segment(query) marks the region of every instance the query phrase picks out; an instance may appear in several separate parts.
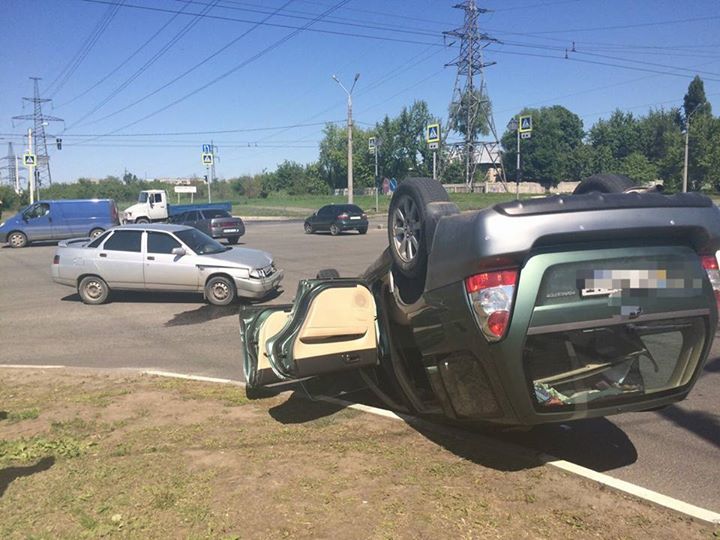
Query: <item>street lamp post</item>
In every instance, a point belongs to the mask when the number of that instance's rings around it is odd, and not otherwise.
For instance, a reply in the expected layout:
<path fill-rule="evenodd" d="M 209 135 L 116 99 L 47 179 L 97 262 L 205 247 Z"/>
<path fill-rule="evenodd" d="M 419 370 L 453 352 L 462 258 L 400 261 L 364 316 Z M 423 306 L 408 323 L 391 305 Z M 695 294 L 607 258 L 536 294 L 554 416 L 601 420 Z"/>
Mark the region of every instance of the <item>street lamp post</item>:
<path fill-rule="evenodd" d="M 331 76 L 335 80 L 346 93 L 348 100 L 347 110 L 348 112 L 347 124 L 348 134 L 348 171 L 347 175 L 348 197 L 348 203 L 353 204 L 353 173 L 352 150 L 352 92 L 360 75 L 358 72 L 354 78 L 353 83 L 349 91 L 346 89 L 335 75 Z"/>
<path fill-rule="evenodd" d="M 699 109 L 700 103 L 686 116 L 685 123 L 685 137 L 684 160 L 683 181 L 683 185 L 682 189 L 683 193 L 687 193 L 688 173 L 689 151 L 689 137 L 690 117 Z"/>

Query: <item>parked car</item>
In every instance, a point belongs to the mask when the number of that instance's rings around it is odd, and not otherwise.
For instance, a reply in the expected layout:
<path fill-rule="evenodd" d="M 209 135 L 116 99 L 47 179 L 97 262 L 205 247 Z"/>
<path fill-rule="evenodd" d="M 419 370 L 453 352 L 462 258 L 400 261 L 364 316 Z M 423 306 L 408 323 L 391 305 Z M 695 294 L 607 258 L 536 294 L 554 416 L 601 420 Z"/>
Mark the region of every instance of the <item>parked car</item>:
<path fill-rule="evenodd" d="M 411 179 L 400 184 L 391 201 L 388 222 L 388 248 L 359 278 L 337 278 L 337 273 L 324 271 L 317 278 L 300 281 L 293 305 L 241 309 L 240 318 L 248 393 L 252 396 L 259 387 L 316 376 L 335 378 L 342 372 L 352 372 L 390 408 L 459 421 L 511 425 L 531 425 L 660 408 L 685 398 L 696 382 L 711 349 L 718 320 L 720 272 L 714 255 L 720 246 L 720 210 L 707 198 L 699 194 L 597 193 L 508 202 L 477 211 L 460 213 L 440 184 L 430 179 Z"/>
<path fill-rule="evenodd" d="M 106 230 L 119 224 L 118 210 L 114 201 L 110 199 L 90 199 L 86 200 L 41 200 L 23 209 L 14 216 L 0 224 L 0 242 L 7 243 L 14 248 L 21 248 L 34 241 L 59 240 L 81 236 L 97 237 Z"/>
<path fill-rule="evenodd" d="M 333 235 L 337 235 L 346 230 L 356 230 L 361 234 L 366 234 L 368 227 L 367 215 L 358 206 L 351 204 L 332 204 L 324 206 L 305 220 L 304 229 L 307 234 L 311 234 L 318 231 L 328 231 Z"/>
<path fill-rule="evenodd" d="M 123 223 L 139 223 L 162 222 L 166 221 L 170 217 L 191 210 L 200 210 L 208 208 L 217 208 L 225 210 L 229 212 L 233 209 L 230 202 L 203 203 L 179 205 L 174 205 L 169 202 L 166 190 L 152 189 L 154 190 L 143 190 L 139 194 L 137 203 L 127 208 L 123 213 Z"/>
<path fill-rule="evenodd" d="M 237 244 L 240 238 L 245 232 L 245 227 L 241 218 L 234 217 L 226 210 L 215 208 L 210 208 L 206 209 L 190 210 L 168 218 L 168 222 L 171 223 L 195 227 L 213 238 L 220 239 L 226 239 L 229 244 Z"/>
<path fill-rule="evenodd" d="M 217 305 L 229 305 L 237 296 L 257 299 L 262 298 L 278 287 L 283 277 L 283 271 L 276 269 L 270 254 L 260 250 L 225 246 L 195 228 L 169 224 L 133 224 L 113 228 L 95 239 L 74 239 L 60 242 L 51 267 L 53 281 L 76 288 L 83 302 L 90 304 L 103 304 L 112 290 L 146 290 L 151 291 L 202 292 L 210 303 Z"/>

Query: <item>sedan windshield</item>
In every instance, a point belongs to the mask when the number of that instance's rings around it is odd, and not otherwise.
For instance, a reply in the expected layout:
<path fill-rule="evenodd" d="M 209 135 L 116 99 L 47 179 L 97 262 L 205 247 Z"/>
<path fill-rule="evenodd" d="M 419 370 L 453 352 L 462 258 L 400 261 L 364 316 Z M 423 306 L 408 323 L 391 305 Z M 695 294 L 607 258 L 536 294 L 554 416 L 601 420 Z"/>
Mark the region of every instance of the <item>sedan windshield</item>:
<path fill-rule="evenodd" d="M 224 210 L 214 209 L 204 210 L 203 212 L 205 219 L 222 218 L 228 218 L 232 217 L 228 212 Z"/>
<path fill-rule="evenodd" d="M 218 253 L 226 251 L 226 247 L 197 229 L 192 228 L 176 232 L 176 236 L 182 240 L 187 246 L 197 254 L 209 254 Z"/>

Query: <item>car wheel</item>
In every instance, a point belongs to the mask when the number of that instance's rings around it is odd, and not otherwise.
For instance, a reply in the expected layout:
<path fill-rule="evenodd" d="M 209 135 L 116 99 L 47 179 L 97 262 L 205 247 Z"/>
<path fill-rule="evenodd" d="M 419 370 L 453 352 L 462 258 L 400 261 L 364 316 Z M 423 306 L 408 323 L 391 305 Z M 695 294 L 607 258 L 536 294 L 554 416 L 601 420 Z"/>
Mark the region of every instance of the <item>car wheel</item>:
<path fill-rule="evenodd" d="M 330 227 L 330 231 L 331 235 L 336 236 L 341 232 L 340 228 L 335 224 L 332 224 Z"/>
<path fill-rule="evenodd" d="M 635 183 L 631 179 L 624 175 L 604 174 L 597 174 L 591 176 L 580 182 L 573 192 L 575 194 L 585 194 L 594 192 L 599 193 L 621 193 L 630 188 L 634 187 Z"/>
<path fill-rule="evenodd" d="M 438 181 L 428 178 L 415 178 L 406 180 L 400 184 L 394 194 L 389 207 L 388 224 L 388 235 L 391 255 L 395 266 L 403 275 L 409 278 L 417 278 L 424 275 L 427 263 L 427 259 L 431 238 L 428 238 L 430 231 L 426 224 L 428 217 L 427 205 L 433 202 L 447 202 L 449 199 L 446 191 Z"/>
<path fill-rule="evenodd" d="M 21 248 L 26 246 L 28 242 L 27 237 L 23 232 L 16 231 L 9 234 L 7 240 L 9 244 L 12 248 Z"/>
<path fill-rule="evenodd" d="M 330 268 L 332 269 L 322 269 L 317 272 L 316 279 L 336 279 L 341 277 L 339 273 L 336 269 Z"/>
<path fill-rule="evenodd" d="M 97 276 L 87 276 L 82 279 L 78 285 L 78 292 L 84 304 L 97 305 L 106 303 L 110 291 L 106 282 L 101 278 Z"/>
<path fill-rule="evenodd" d="M 210 278 L 205 286 L 205 294 L 209 302 L 214 305 L 223 306 L 229 305 L 234 301 L 236 294 L 235 285 L 229 278 L 222 276 L 218 276 Z"/>
<path fill-rule="evenodd" d="M 104 229 L 100 228 L 96 228 L 92 230 L 91 230 L 89 234 L 90 239 L 93 240 L 100 236 L 104 231 Z"/>
<path fill-rule="evenodd" d="M 359 234 L 363 235 L 367 233 L 368 229 L 367 227 L 363 227 L 358 229 Z"/>
<path fill-rule="evenodd" d="M 148 219 L 144 217 L 140 217 L 135 220 L 135 223 L 140 224 L 145 224 L 149 223 L 149 221 Z"/>
<path fill-rule="evenodd" d="M 305 234 L 310 234 L 314 233 L 314 230 L 311 224 L 307 222 L 304 224 L 304 228 Z"/>
<path fill-rule="evenodd" d="M 227 240 L 228 244 L 235 245 L 238 243 L 239 239 L 239 237 L 228 237 Z"/>

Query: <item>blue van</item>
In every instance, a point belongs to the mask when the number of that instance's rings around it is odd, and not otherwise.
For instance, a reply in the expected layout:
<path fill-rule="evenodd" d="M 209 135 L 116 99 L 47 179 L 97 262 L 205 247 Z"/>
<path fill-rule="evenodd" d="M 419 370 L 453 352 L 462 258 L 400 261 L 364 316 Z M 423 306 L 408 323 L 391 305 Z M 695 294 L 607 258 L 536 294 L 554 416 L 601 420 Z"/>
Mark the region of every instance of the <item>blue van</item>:
<path fill-rule="evenodd" d="M 78 200 L 40 200 L 23 209 L 19 213 L 0 224 L 0 242 L 7 243 L 14 248 L 24 247 L 32 241 L 57 240 L 78 237 L 96 238 L 107 229 L 119 224 L 119 217 L 116 203 L 111 199 L 83 199 Z"/>

